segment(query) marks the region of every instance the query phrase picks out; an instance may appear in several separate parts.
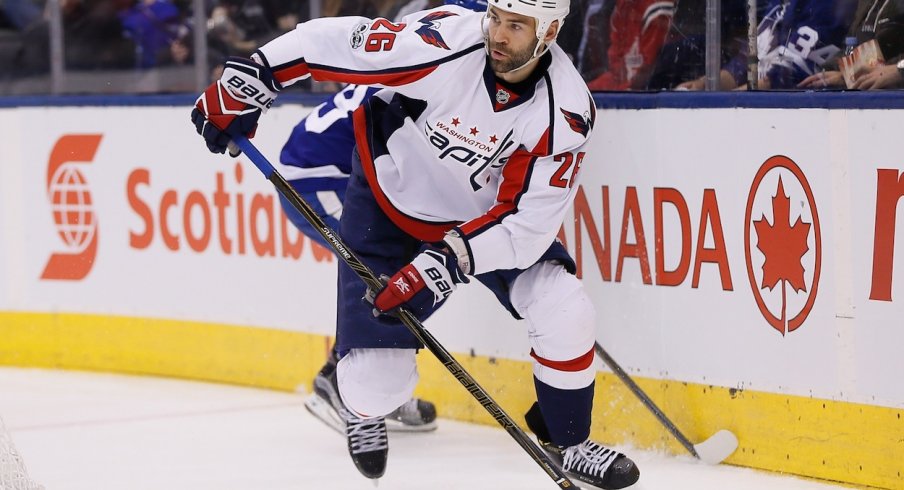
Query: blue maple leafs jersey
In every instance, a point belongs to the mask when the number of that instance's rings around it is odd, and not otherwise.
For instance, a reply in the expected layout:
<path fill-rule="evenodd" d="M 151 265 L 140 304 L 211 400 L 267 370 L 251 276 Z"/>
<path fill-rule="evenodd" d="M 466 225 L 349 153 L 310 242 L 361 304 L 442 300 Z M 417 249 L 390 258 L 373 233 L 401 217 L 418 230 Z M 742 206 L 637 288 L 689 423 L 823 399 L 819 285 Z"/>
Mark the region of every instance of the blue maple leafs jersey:
<path fill-rule="evenodd" d="M 760 77 L 769 79 L 771 88 L 793 88 L 806 77 L 817 72 L 827 60 L 840 51 L 847 28 L 853 16 L 856 2 L 851 0 L 772 0 L 759 26 L 757 39 Z"/>
<path fill-rule="evenodd" d="M 306 22 L 262 47 L 259 52 L 283 86 L 310 76 L 319 79 L 384 87 L 353 115 L 357 148 L 364 173 L 380 207 L 395 224 L 421 241 L 439 241 L 446 231 L 456 226 L 472 254 L 472 275 L 499 269 L 529 268 L 552 243 L 577 191 L 581 165 L 588 163 L 585 153 L 595 117 L 595 105 L 586 85 L 563 51 L 554 43 L 527 80 L 512 85 L 496 79 L 487 62 L 482 25 L 484 14 L 449 5 L 405 16 L 398 22 L 358 17 L 323 18 Z"/>
<path fill-rule="evenodd" d="M 314 192 L 322 190 L 335 190 L 344 188 L 351 171 L 351 161 L 355 142 L 351 114 L 370 98 L 378 89 L 351 84 L 316 107 L 294 127 L 280 154 L 280 173 L 298 189 L 303 192 Z"/>

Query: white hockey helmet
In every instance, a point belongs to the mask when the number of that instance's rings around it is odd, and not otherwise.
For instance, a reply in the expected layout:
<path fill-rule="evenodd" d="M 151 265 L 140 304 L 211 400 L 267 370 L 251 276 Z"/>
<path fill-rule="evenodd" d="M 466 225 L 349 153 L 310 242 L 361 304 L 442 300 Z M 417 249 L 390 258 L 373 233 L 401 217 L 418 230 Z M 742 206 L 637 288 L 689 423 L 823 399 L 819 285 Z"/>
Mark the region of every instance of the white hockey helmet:
<path fill-rule="evenodd" d="M 558 21 L 558 26 L 557 35 L 561 30 L 565 19 L 569 13 L 570 9 L 570 0 L 488 0 L 489 6 L 509 12 L 535 18 L 536 20 L 536 34 L 538 41 L 542 43 L 548 29 L 554 21 Z"/>

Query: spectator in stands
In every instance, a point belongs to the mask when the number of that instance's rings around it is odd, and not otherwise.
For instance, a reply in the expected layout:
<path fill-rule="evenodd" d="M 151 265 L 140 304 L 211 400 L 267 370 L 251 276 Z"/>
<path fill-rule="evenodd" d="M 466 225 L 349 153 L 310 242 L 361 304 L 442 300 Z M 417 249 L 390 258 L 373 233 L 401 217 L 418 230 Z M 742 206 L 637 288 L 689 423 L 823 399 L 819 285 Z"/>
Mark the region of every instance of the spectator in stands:
<path fill-rule="evenodd" d="M 278 33 L 284 33 L 295 28 L 298 23 L 303 22 L 310 19 L 310 0 L 261 0 L 261 1 L 268 24 L 274 27 Z"/>
<path fill-rule="evenodd" d="M 848 32 L 848 36 L 855 37 L 859 46 L 875 39 L 886 63 L 863 69 L 855 75 L 855 82 L 851 88 L 860 89 L 876 89 L 901 87 L 904 81 L 896 64 L 904 58 L 904 0 L 860 0 L 853 22 Z M 826 71 L 817 73 L 806 78 L 798 85 L 802 88 L 844 88 L 846 85 L 838 64 L 839 57 L 830 60 L 825 64 Z"/>
<path fill-rule="evenodd" d="M 208 43 L 211 49 L 224 57 L 233 56 L 248 57 L 261 45 L 272 39 L 279 33 L 270 23 L 262 4 L 257 0 L 220 0 L 210 13 L 208 27 Z"/>
<path fill-rule="evenodd" d="M 134 66 L 135 60 L 134 44 L 123 35 L 123 29 L 119 14 L 131 7 L 132 0 L 59 0 L 62 15 L 65 65 L 67 69 L 78 69 L 82 70 L 126 68 Z M 41 18 L 22 33 L 22 44 L 13 61 L 17 77 L 49 72 L 49 24 L 47 18 Z"/>
<path fill-rule="evenodd" d="M 669 90 L 686 81 L 697 79 L 705 75 L 706 35 L 706 0 L 681 0 L 677 3 L 673 20 L 662 49 L 657 58 L 655 67 L 647 88 L 651 90 Z M 735 58 L 742 61 L 740 69 L 744 71 L 743 59 L 737 56 L 744 50 L 745 54 L 748 32 L 747 0 L 723 0 L 721 6 L 721 66 L 728 66 Z M 760 5 L 765 6 L 761 1 Z"/>
<path fill-rule="evenodd" d="M 587 0 L 580 11 L 582 17 L 575 19 L 581 23 L 575 28 L 579 33 L 579 42 L 575 49 L 574 64 L 585 80 L 592 80 L 603 74 L 608 68 L 608 56 L 611 14 L 615 5 L 615 0 Z M 565 29 L 575 25 L 566 18 Z M 568 53 L 572 52 L 560 45 Z"/>
<path fill-rule="evenodd" d="M 0 78 L 6 78 L 15 76 L 20 72 L 14 61 L 20 51 L 25 33 L 41 21 L 41 8 L 32 0 L 0 0 Z"/>
<path fill-rule="evenodd" d="M 577 64 L 578 52 L 584 37 L 583 20 L 585 17 L 585 12 L 588 4 L 593 1 L 612 1 L 610 0 L 571 0 L 571 8 L 563 23 L 559 36 L 557 38 L 556 43 L 569 57 L 575 65 Z"/>
<path fill-rule="evenodd" d="M 61 7 L 63 11 L 64 46 L 66 67 L 70 69 L 105 69 L 128 68 L 134 66 L 135 60 L 134 43 L 123 35 L 123 27 L 119 17 L 121 13 L 131 7 L 132 1 L 128 0 L 61 0 Z"/>
<path fill-rule="evenodd" d="M 323 11 L 324 16 L 344 16 L 353 15 L 371 18 L 380 17 L 390 19 L 395 19 L 400 9 L 407 2 L 394 0 L 335 0 L 326 2 Z"/>
<path fill-rule="evenodd" d="M 855 0 L 770 0 L 765 16 L 759 23 L 757 40 L 758 56 L 758 89 L 793 89 L 808 76 L 821 71 L 825 61 L 840 52 L 845 33 L 856 6 Z M 743 49 L 735 58 L 723 67 L 720 79 L 720 89 L 727 90 L 746 87 L 747 78 L 746 62 L 747 50 Z M 703 77 L 679 85 L 678 89 L 703 90 L 704 82 Z"/>
<path fill-rule="evenodd" d="M 18 31 L 22 31 L 41 19 L 41 8 L 32 0 L 0 0 L 0 16 L 8 22 L 11 27 Z"/>
<path fill-rule="evenodd" d="M 655 65 L 655 61 L 669 28 L 674 11 L 674 0 L 617 0 L 611 15 L 608 54 L 608 69 L 598 77 L 588 82 L 588 87 L 592 90 L 629 90 L 646 89 L 649 78 Z"/>
<path fill-rule="evenodd" d="M 179 61 L 184 62 L 188 55 L 186 51 L 187 47 L 183 40 L 188 37 L 189 29 L 176 5 L 167 0 L 139 0 L 136 5 L 122 13 L 120 17 L 123 27 L 125 36 L 134 41 L 136 52 L 136 66 L 140 68 L 147 68 Z M 174 54 L 177 58 L 173 59 Z"/>

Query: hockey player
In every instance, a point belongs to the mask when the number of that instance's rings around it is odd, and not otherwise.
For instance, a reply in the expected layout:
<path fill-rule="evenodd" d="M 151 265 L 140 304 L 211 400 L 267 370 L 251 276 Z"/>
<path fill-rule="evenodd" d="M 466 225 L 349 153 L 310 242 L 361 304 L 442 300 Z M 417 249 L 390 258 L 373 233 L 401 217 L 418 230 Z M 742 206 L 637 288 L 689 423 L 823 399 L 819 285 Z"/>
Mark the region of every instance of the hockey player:
<path fill-rule="evenodd" d="M 294 128 L 280 155 L 280 172 L 295 189 L 332 229 L 338 230 L 345 190 L 351 170 L 351 163 L 355 140 L 351 114 L 374 94 L 378 89 L 351 84 L 332 96 L 316 107 Z M 331 400 L 337 400 L 329 380 L 336 367 L 338 353 L 334 348 L 313 382 L 314 392 L 305 401 L 306 408 L 325 423 L 345 435 L 345 423 L 339 415 L 338 407 L 331 406 Z M 433 403 L 421 399 L 413 398 L 386 416 L 387 430 L 420 432 L 435 430 L 436 409 Z M 329 245 L 320 233 L 280 194 L 282 209 L 294 225 L 309 238 L 331 250 Z M 446 0 L 445 4 L 454 4 L 479 12 L 486 12 L 486 0 Z"/>
<path fill-rule="evenodd" d="M 852 0 L 769 0 L 764 16 L 759 23 L 757 32 L 758 68 L 758 89 L 792 89 L 809 76 L 821 71 L 825 63 L 840 52 L 846 30 L 854 13 L 856 2 Z M 747 81 L 747 54 L 746 47 L 727 63 L 723 64 L 720 74 L 719 89 L 730 90 L 746 86 Z M 705 84 L 704 77 L 678 84 L 679 89 L 702 90 Z"/>
<path fill-rule="evenodd" d="M 422 345 L 391 313 L 403 306 L 425 320 L 461 284 L 473 277 L 488 287 L 516 318 L 524 319 L 531 345 L 537 401 L 526 417 L 542 446 L 571 477 L 600 488 L 622 488 L 637 482 L 640 471 L 627 456 L 589 440 L 595 371 L 594 364 L 595 312 L 574 271 L 574 262 L 554 237 L 574 197 L 595 115 L 595 104 L 575 68 L 554 41 L 569 10 L 568 0 L 529 1 L 492 0 L 485 16 L 452 5 L 415 13 L 395 22 L 354 17 L 314 19 L 262 47 L 250 60 L 229 59 L 222 78 L 200 96 L 191 117 L 211 151 L 223 153 L 233 134 L 253 134 L 258 119 L 284 86 L 310 76 L 320 80 L 362 83 L 387 87 L 354 113 L 356 147 L 339 230 L 347 245 L 378 274 L 391 275 L 384 288 L 371 294 L 350 268 L 340 265 L 336 348 L 342 355 L 330 380 L 338 397 L 352 459 L 365 477 L 378 478 L 385 472 L 388 448 L 384 416 L 410 398 L 417 380 L 415 353 Z M 361 296 L 371 296 L 373 304 L 362 303 Z"/>
<path fill-rule="evenodd" d="M 342 212 L 342 203 L 351 170 L 351 160 L 354 147 L 354 136 L 350 114 L 378 90 L 364 86 L 350 85 L 317 107 L 294 128 L 280 155 L 280 172 L 332 229 L 339 230 L 338 219 Z M 334 348 L 313 382 L 314 391 L 305 401 L 305 407 L 315 416 L 344 435 L 345 423 L 331 402 L 338 400 L 329 381 L 338 360 L 338 354 Z M 430 431 L 436 428 L 436 410 L 433 403 L 413 397 L 386 416 L 387 429 L 402 431 Z M 282 207 L 290 221 L 309 238 L 330 249 L 330 245 L 324 239 L 284 197 L 280 196 Z"/>
<path fill-rule="evenodd" d="M 764 18 L 759 22 L 757 39 L 759 63 L 758 72 L 761 78 L 759 89 L 776 89 L 793 88 L 804 79 L 820 70 L 825 62 L 841 51 L 845 34 L 857 4 L 852 0 L 772 0 Z"/>

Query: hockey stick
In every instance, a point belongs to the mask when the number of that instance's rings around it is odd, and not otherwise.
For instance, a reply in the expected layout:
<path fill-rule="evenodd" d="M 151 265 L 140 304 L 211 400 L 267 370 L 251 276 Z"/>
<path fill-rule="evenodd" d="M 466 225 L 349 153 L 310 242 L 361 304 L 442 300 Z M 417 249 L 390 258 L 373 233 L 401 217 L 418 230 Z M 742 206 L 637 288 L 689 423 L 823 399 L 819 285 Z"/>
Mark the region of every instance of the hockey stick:
<path fill-rule="evenodd" d="M 633 380 L 623 369 L 602 347 L 599 342 L 595 342 L 594 348 L 597 354 L 610 368 L 617 376 L 640 400 L 653 414 L 659 421 L 685 448 L 690 454 L 708 464 L 719 464 L 736 450 L 738 443 L 738 439 L 732 432 L 723 429 L 718 431 L 707 439 L 697 444 L 691 443 L 684 435 Z"/>
<path fill-rule="evenodd" d="M 462 366 L 425 328 L 417 318 L 406 309 L 402 308 L 398 312 L 399 318 L 414 336 L 428 348 L 447 369 L 532 458 L 560 488 L 575 488 L 574 484 L 563 472 L 525 433 L 515 422 L 491 397 Z M 233 141 L 276 188 L 311 225 L 316 228 L 337 254 L 364 282 L 373 291 L 379 291 L 385 285 L 344 243 L 339 235 L 323 222 L 321 218 L 247 138 L 243 136 L 234 136 Z"/>

